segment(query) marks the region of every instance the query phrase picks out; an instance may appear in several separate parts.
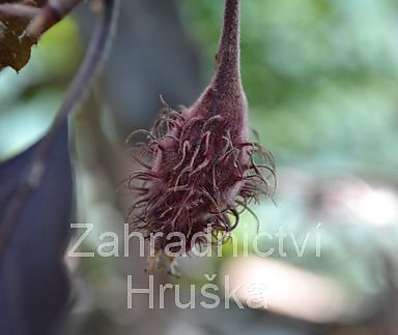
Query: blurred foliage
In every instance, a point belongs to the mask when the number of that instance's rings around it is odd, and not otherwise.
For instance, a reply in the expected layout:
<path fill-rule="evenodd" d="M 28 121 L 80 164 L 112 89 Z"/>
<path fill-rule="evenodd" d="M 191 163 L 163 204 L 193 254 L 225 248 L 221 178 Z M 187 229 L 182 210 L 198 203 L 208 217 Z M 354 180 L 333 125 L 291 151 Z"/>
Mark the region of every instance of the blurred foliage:
<path fill-rule="evenodd" d="M 21 151 L 34 141 L 41 137 L 48 128 L 61 102 L 66 86 L 80 59 L 81 49 L 76 25 L 72 20 L 67 19 L 58 24 L 44 35 L 37 47 L 33 48 L 30 62 L 19 74 L 10 68 L 3 69 L 0 73 L 0 160 L 5 159 Z"/>
<path fill-rule="evenodd" d="M 252 110 L 252 124 L 263 134 L 262 138 L 281 161 L 297 160 L 324 167 L 342 163 L 370 165 L 370 168 L 385 169 L 394 174 L 398 165 L 398 155 L 393 143 L 397 143 L 398 101 L 396 97 L 398 68 L 398 45 L 395 40 L 398 34 L 397 3 L 391 0 L 329 0 L 275 1 L 251 0 L 242 2 L 242 67 L 244 83 Z M 207 69 L 213 69 L 212 62 L 218 39 L 221 13 L 219 1 L 203 0 L 194 4 L 190 1 L 180 1 L 188 28 L 203 47 L 208 60 Z"/>

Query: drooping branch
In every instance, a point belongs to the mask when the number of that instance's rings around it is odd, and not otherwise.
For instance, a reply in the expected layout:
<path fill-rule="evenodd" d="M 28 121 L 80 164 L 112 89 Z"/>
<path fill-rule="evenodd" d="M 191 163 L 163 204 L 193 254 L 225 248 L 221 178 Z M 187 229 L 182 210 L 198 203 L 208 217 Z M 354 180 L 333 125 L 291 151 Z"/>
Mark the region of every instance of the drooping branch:
<path fill-rule="evenodd" d="M 103 11 L 103 18 L 91 42 L 84 60 L 70 87 L 65 99 L 49 131 L 43 138 L 36 149 L 34 157 L 24 178 L 17 187 L 13 196 L 3 217 L 3 221 L 0 227 L 0 255 L 5 249 L 7 244 L 10 239 L 15 228 L 16 223 L 24 205 L 34 191 L 40 184 L 45 172 L 49 153 L 52 144 L 53 144 L 57 134 L 67 120 L 68 116 L 78 107 L 88 92 L 88 88 L 94 79 L 104 60 L 111 42 L 118 12 L 118 0 L 103 0 L 104 4 Z"/>
<path fill-rule="evenodd" d="M 115 31 L 119 5 L 119 0 L 103 0 L 104 4 L 102 10 L 104 15 L 102 21 L 93 37 L 84 60 L 69 89 L 66 97 L 55 119 L 49 134 L 57 128 L 69 114 L 75 110 L 89 92 L 88 88 L 90 87 L 101 67 L 108 53 L 112 41 L 113 35 Z"/>

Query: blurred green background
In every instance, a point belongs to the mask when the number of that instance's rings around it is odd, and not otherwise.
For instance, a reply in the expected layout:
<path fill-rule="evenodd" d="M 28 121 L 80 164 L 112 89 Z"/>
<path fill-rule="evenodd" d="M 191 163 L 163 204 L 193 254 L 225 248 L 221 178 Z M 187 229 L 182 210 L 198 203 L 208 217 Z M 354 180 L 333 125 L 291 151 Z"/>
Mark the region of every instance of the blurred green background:
<path fill-rule="evenodd" d="M 316 165 L 326 169 L 344 164 L 355 167 L 359 165 L 378 170 L 391 168 L 386 174 L 396 171 L 398 155 L 394 145 L 397 141 L 397 77 L 398 73 L 397 6 L 395 1 L 356 0 L 352 1 L 303 0 L 299 1 L 254 1 L 244 2 L 242 34 L 242 64 L 244 84 L 249 98 L 252 114 L 252 124 L 261 131 L 268 145 L 283 162 L 299 161 L 312 166 Z M 212 69 L 212 56 L 218 42 L 219 2 L 206 0 L 193 5 L 188 1 L 180 1 L 187 19 L 186 24 L 194 36 L 201 41 L 208 61 L 207 69 Z"/>

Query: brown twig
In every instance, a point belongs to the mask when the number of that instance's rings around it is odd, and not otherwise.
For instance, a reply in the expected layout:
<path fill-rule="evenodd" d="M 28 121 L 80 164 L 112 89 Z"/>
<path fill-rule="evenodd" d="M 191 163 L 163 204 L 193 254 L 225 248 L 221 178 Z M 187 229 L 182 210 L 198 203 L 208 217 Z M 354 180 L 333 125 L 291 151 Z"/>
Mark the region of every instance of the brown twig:
<path fill-rule="evenodd" d="M 24 34 L 35 42 L 49 29 L 65 17 L 79 4 L 84 0 L 49 0 L 40 8 L 36 7 L 36 2 L 26 1 L 22 3 L 8 3 L 0 4 L 0 18 L 5 19 L 12 17 L 17 18 L 25 19 L 30 22 Z"/>
<path fill-rule="evenodd" d="M 6 19 L 10 17 L 16 17 L 28 20 L 30 21 L 40 13 L 41 9 L 33 6 L 24 5 L 22 4 L 5 3 L 0 5 L 0 18 L 2 18 Z"/>
<path fill-rule="evenodd" d="M 72 9 L 82 2 L 82 0 L 49 0 L 45 6 L 41 8 L 40 12 L 32 21 L 29 25 L 26 30 L 26 34 L 31 38 L 36 41 L 40 38 L 42 34 L 61 20 L 70 13 Z"/>

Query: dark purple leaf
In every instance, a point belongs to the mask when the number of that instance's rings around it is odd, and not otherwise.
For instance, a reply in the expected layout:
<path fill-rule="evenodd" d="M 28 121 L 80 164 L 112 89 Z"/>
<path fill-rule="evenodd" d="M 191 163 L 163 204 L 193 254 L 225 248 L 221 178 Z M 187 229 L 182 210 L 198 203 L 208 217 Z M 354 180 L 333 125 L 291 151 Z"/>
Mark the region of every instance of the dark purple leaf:
<path fill-rule="evenodd" d="M 0 333 L 5 335 L 12 334 L 51 334 L 54 327 L 62 317 L 68 302 L 70 292 L 68 279 L 63 260 L 64 252 L 70 236 L 69 224 L 72 205 L 72 178 L 68 145 L 68 132 L 66 124 L 56 135 L 50 149 L 46 162 L 44 174 L 40 184 L 25 200 L 17 217 L 12 223 L 12 228 L 5 249 L 0 251 Z M 4 221 L 5 214 L 18 186 L 27 173 L 37 149 L 41 141 L 16 157 L 0 165 L 0 228 Z"/>

